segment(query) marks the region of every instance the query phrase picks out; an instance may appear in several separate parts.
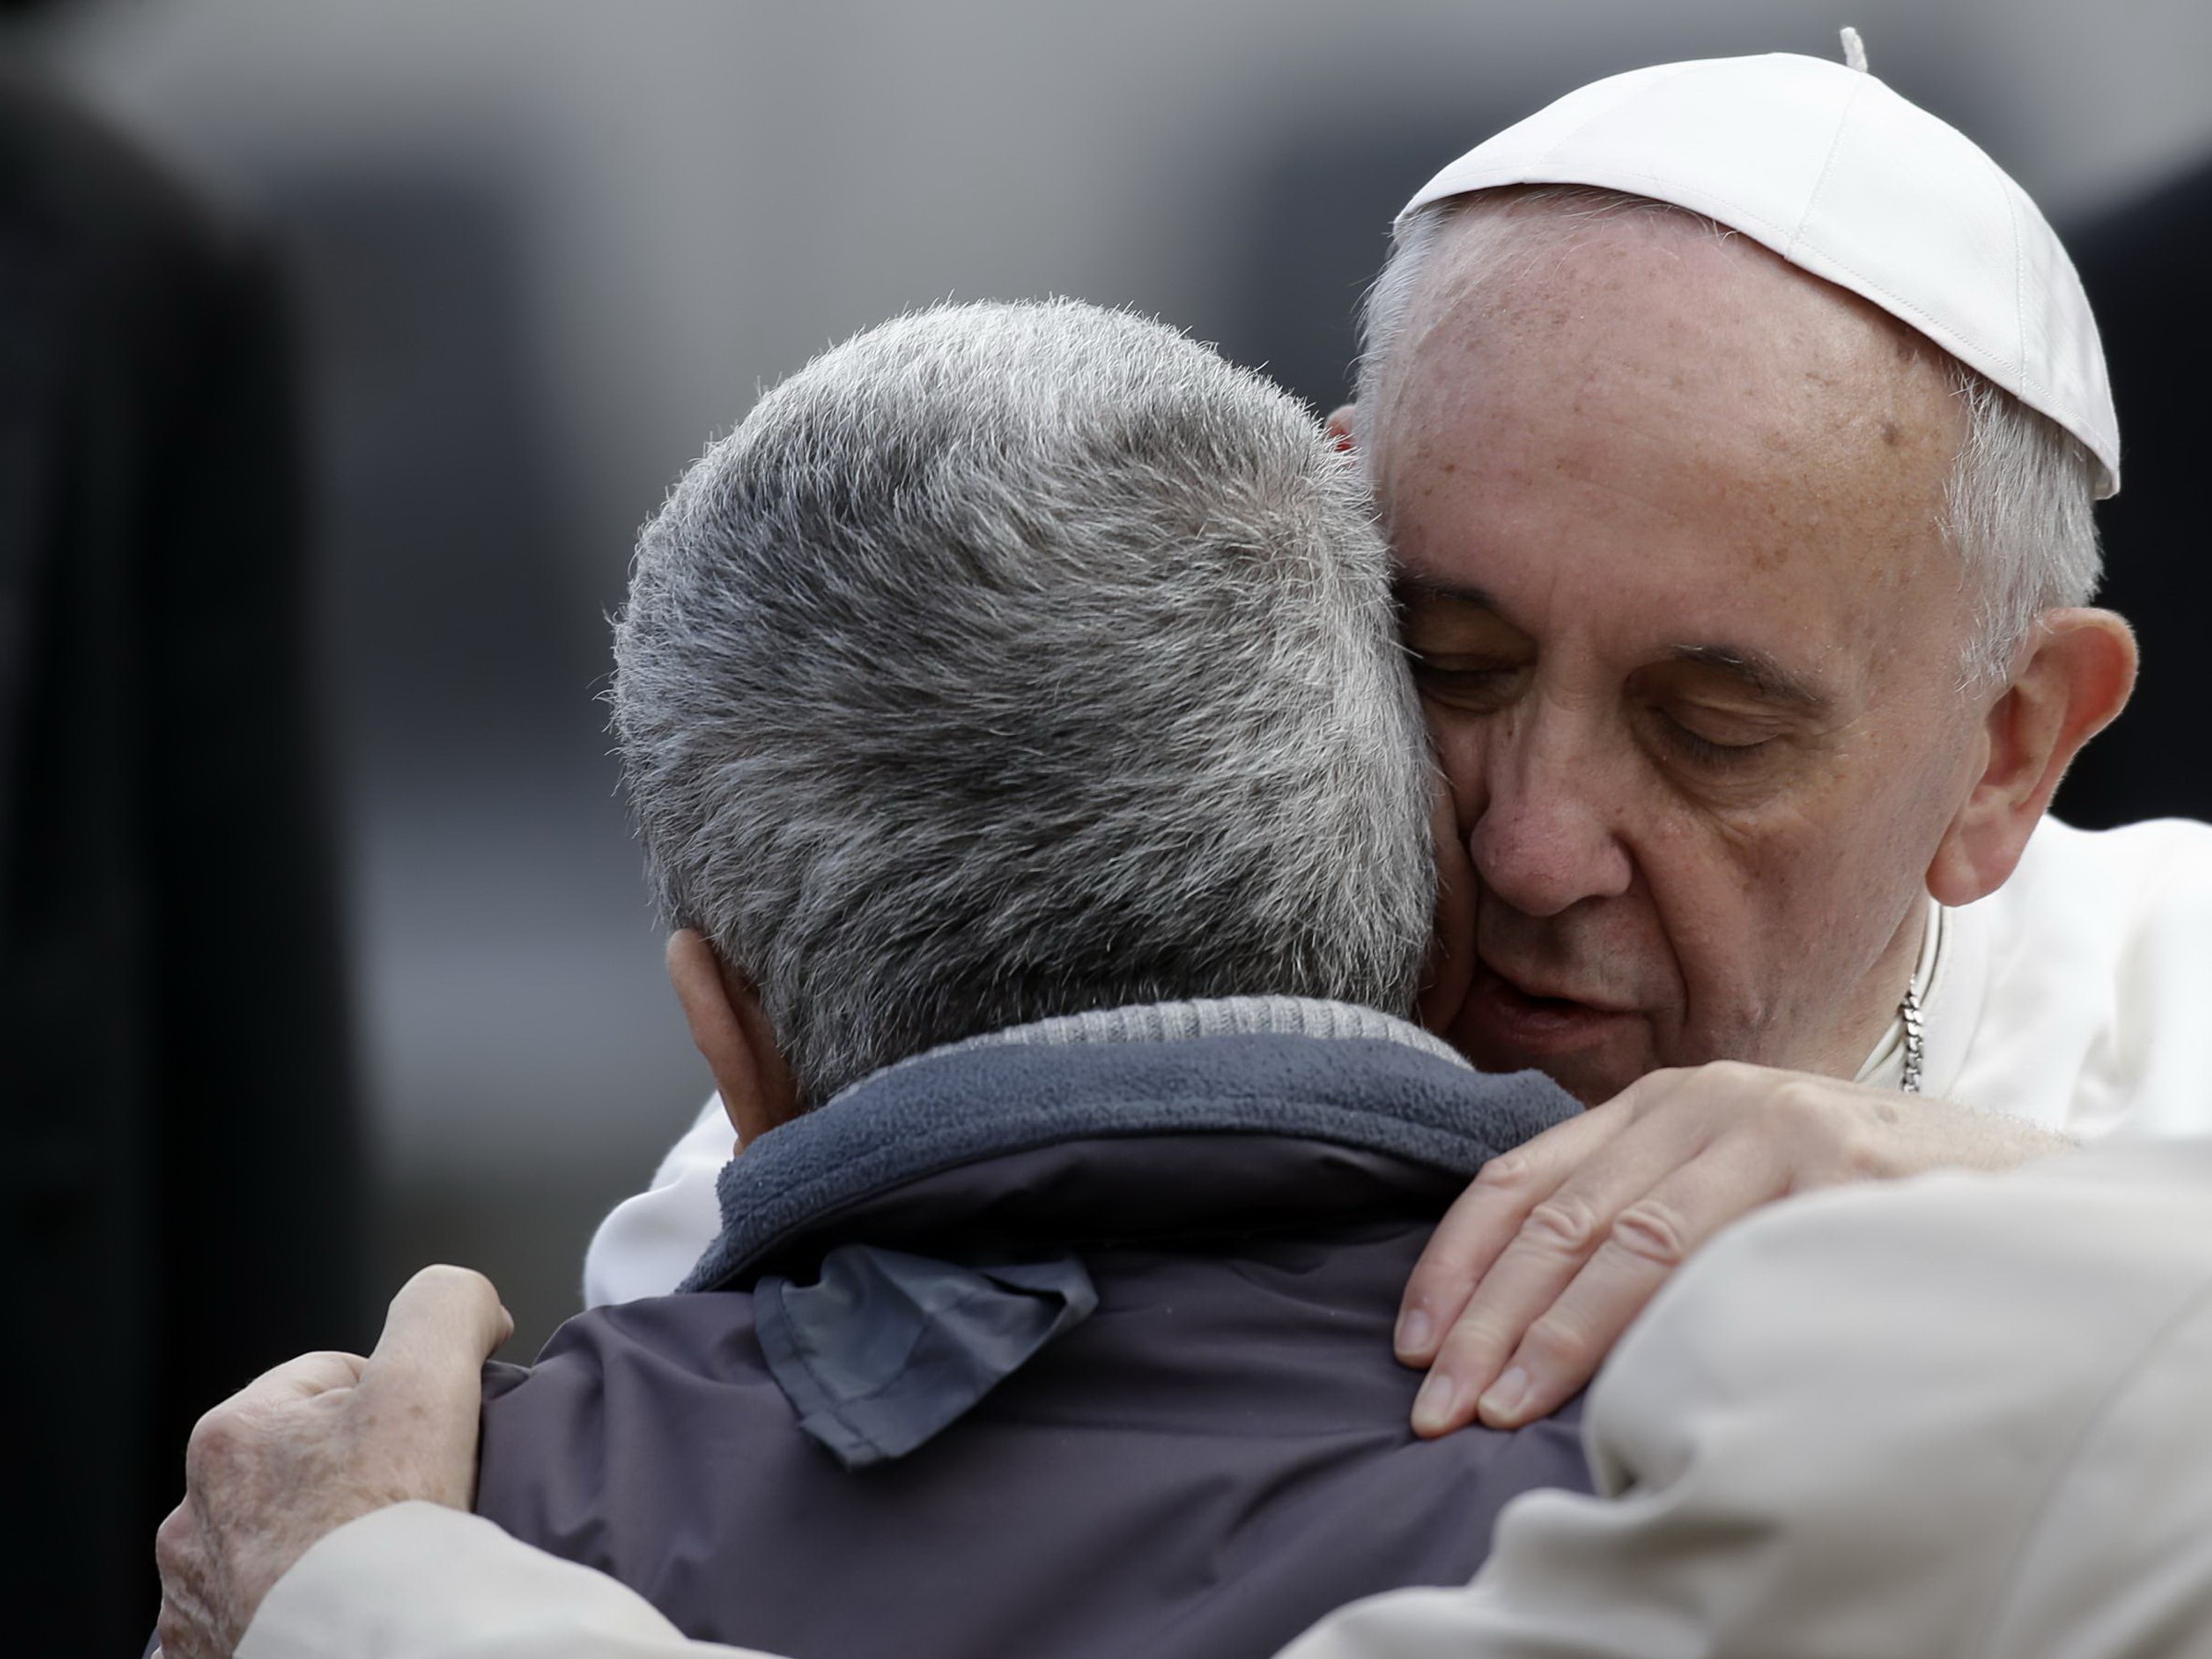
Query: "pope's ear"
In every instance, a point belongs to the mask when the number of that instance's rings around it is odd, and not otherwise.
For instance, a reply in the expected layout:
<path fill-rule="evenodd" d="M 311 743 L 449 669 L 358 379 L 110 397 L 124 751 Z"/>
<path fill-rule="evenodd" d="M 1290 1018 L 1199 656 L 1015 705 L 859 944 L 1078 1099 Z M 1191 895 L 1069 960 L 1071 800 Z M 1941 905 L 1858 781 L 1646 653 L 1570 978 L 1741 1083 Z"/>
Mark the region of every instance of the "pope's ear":
<path fill-rule="evenodd" d="M 1984 897 L 2007 880 L 2075 754 L 2124 708 L 2133 685 L 2138 660 L 2133 634 L 2124 620 L 2109 611 L 2076 607 L 2045 612 L 2024 647 L 2012 679 L 1988 708 L 1978 743 L 1983 767 L 1967 799 L 1945 833 L 1928 872 L 1927 890 L 1939 902 L 1955 907 Z"/>
<path fill-rule="evenodd" d="M 1327 419 L 1326 428 L 1329 438 L 1335 448 L 1341 453 L 1350 454 L 1355 448 L 1354 423 L 1355 406 L 1348 403 L 1333 410 Z"/>

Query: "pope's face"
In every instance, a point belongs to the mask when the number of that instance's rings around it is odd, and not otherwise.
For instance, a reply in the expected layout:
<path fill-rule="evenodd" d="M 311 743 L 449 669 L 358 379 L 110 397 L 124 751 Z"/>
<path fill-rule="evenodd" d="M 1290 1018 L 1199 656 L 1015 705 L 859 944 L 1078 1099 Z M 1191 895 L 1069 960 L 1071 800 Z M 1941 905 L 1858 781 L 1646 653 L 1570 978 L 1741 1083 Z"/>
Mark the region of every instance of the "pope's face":
<path fill-rule="evenodd" d="M 1963 421 L 1928 350 L 1869 306 L 1796 272 L 1753 244 L 1634 218 L 1527 231 L 1541 246 L 1498 272 L 1457 227 L 1433 258 L 1369 426 L 1371 471 L 1402 572 L 1408 646 L 1477 877 L 1475 986 L 1451 1035 L 1486 1068 L 1538 1067 L 1592 1103 L 1654 1068 L 1728 1057 L 1849 1076 L 1890 1019 L 1920 940 L 1926 868 L 1975 774 L 1975 720 L 1957 689 L 1970 606 L 1937 520 Z"/>

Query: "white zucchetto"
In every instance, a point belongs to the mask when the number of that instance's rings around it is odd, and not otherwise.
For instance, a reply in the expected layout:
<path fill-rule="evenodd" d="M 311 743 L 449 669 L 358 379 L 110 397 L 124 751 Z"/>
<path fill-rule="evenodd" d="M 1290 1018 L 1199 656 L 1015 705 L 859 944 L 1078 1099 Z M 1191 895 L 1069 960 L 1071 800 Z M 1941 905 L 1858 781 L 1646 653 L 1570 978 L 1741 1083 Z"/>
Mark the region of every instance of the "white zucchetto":
<path fill-rule="evenodd" d="M 2076 436 L 2104 466 L 2100 496 L 2119 489 L 2119 432 L 2098 332 L 2072 263 L 2036 205 L 1977 145 L 1865 71 L 1800 54 L 1775 54 L 1675 63 L 1623 73 L 1580 88 L 1468 151 L 1430 179 L 1401 212 L 1469 192 L 1513 185 L 1571 184 L 1605 188 L 1677 204 L 1752 237 L 1794 264 L 1878 305 Z"/>

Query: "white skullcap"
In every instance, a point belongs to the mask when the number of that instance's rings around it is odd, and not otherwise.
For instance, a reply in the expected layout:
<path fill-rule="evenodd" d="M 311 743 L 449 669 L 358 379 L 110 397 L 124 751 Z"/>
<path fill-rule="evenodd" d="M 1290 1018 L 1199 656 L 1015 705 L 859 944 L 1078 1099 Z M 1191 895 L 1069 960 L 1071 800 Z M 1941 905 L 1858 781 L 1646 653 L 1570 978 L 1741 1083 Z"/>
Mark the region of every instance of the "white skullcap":
<path fill-rule="evenodd" d="M 1975 144 L 1863 70 L 1793 54 L 1686 62 L 1631 71 L 1580 88 L 1467 152 L 1429 180 L 1400 214 L 1464 193 L 1527 183 L 1603 187 L 1679 205 L 1747 235 L 1794 264 L 1875 303 L 2077 437 L 2104 466 L 2100 496 L 2119 489 L 2119 431 L 2098 333 L 2077 273 L 2049 224 L 2024 191 Z"/>

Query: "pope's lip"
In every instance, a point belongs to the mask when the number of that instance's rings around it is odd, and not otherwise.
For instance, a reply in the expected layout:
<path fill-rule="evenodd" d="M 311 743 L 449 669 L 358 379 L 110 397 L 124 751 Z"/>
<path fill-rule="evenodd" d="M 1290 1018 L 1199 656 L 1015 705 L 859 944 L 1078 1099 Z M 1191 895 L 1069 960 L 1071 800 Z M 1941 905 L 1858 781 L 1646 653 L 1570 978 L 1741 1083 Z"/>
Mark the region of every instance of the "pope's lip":
<path fill-rule="evenodd" d="M 1610 1007 L 1556 992 L 1541 985 L 1512 979 L 1478 957 L 1468 999 L 1462 1014 L 1461 1029 L 1473 1025 L 1473 1034 L 1490 1040 L 1488 1045 L 1529 1055 L 1571 1053 L 1589 1047 L 1636 1017 L 1633 1009 Z"/>

